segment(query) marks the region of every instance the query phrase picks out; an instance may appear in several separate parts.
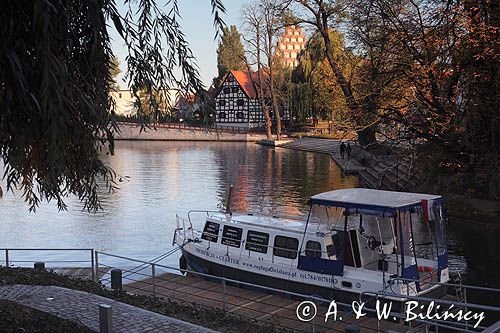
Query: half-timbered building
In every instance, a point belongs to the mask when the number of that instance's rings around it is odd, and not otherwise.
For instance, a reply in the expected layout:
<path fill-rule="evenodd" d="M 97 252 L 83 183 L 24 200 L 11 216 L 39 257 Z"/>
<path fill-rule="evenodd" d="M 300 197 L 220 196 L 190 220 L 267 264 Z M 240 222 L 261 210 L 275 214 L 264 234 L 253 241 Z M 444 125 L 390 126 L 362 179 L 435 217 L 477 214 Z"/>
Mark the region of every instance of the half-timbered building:
<path fill-rule="evenodd" d="M 263 126 L 265 122 L 263 110 L 258 98 L 254 83 L 258 81 L 256 73 L 249 74 L 248 72 L 232 70 L 225 75 L 222 82 L 215 99 L 216 105 L 216 123 L 221 126 L 248 128 L 253 128 Z"/>

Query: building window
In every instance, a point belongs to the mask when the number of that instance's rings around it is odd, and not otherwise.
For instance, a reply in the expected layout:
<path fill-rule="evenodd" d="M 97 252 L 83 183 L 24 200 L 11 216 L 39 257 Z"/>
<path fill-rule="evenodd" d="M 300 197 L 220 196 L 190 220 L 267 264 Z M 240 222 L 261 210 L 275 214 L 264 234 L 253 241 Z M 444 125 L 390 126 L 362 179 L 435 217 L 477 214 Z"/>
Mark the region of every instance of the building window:
<path fill-rule="evenodd" d="M 121 99 L 122 98 L 122 94 L 120 92 L 119 94 L 119 98 Z"/>
<path fill-rule="evenodd" d="M 287 49 L 292 50 L 293 49 L 293 45 L 292 44 L 288 44 L 287 47 Z"/>
<path fill-rule="evenodd" d="M 297 57 L 297 53 L 295 52 L 291 52 L 291 58 L 296 58 Z"/>
<path fill-rule="evenodd" d="M 237 86 L 231 88 L 232 93 L 238 93 L 239 89 Z"/>
<path fill-rule="evenodd" d="M 297 51 L 298 50 L 300 49 L 300 45 L 299 44 L 295 44 L 294 47 Z"/>
<path fill-rule="evenodd" d="M 227 80 L 226 78 L 227 82 L 233 82 L 234 80 L 233 76 L 232 75 L 228 75 Z"/>
<path fill-rule="evenodd" d="M 299 37 L 298 40 L 298 42 L 303 42 L 303 38 L 301 37 Z"/>
<path fill-rule="evenodd" d="M 291 42 L 296 42 L 296 38 L 291 38 Z"/>
<path fill-rule="evenodd" d="M 224 94 L 227 94 L 231 92 L 229 91 L 231 91 L 229 87 L 227 87 L 223 89 Z"/>
<path fill-rule="evenodd" d="M 280 44 L 280 49 L 283 50 L 287 47 L 283 44 Z"/>
<path fill-rule="evenodd" d="M 298 239 L 282 236 L 276 236 L 274 242 L 273 254 L 276 256 L 281 257 L 293 259 L 297 258 L 298 243 L 299 243 Z"/>
<path fill-rule="evenodd" d="M 242 231 L 244 229 L 236 227 L 225 225 L 223 229 L 222 239 L 221 244 L 239 248 L 241 243 Z"/>
<path fill-rule="evenodd" d="M 285 38 L 284 40 L 285 42 L 289 42 L 289 38 Z"/>
<path fill-rule="evenodd" d="M 289 53 L 287 52 L 285 52 L 284 55 L 285 58 L 289 58 Z"/>
<path fill-rule="evenodd" d="M 226 113 L 224 112 L 219 112 L 219 118 L 221 119 L 225 119 L 226 117 Z"/>
<path fill-rule="evenodd" d="M 321 243 L 314 241 L 309 240 L 306 244 L 305 255 L 309 257 L 320 258 L 321 258 L 322 253 L 321 252 Z"/>
<path fill-rule="evenodd" d="M 226 105 L 226 101 L 224 99 L 220 99 L 222 100 L 219 100 L 219 106 L 225 106 Z"/>
<path fill-rule="evenodd" d="M 238 99 L 237 102 L 237 106 L 243 106 L 245 105 L 245 101 L 242 99 Z"/>
<path fill-rule="evenodd" d="M 250 230 L 248 230 L 247 235 L 245 246 L 245 249 L 251 251 L 266 254 L 267 252 L 269 240 L 269 234 Z"/>
<path fill-rule="evenodd" d="M 243 119 L 244 117 L 244 113 L 240 111 L 236 113 L 237 120 L 238 119 Z"/>

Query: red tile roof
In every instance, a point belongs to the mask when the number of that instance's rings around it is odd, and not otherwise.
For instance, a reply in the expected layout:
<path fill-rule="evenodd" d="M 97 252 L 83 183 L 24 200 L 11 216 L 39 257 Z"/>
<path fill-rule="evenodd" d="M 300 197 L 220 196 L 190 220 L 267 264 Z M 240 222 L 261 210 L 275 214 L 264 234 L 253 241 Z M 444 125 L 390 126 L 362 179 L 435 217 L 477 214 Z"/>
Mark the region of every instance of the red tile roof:
<path fill-rule="evenodd" d="M 250 74 L 246 71 L 240 71 L 232 70 L 231 72 L 240 85 L 247 95 L 248 97 L 253 98 L 257 98 L 257 94 L 255 88 L 256 85 L 258 88 L 258 76 L 257 72 L 253 72 Z M 267 96 L 267 91 L 266 87 L 268 86 L 267 81 L 268 77 L 266 73 L 262 72 L 262 80 L 264 80 L 265 93 Z"/>

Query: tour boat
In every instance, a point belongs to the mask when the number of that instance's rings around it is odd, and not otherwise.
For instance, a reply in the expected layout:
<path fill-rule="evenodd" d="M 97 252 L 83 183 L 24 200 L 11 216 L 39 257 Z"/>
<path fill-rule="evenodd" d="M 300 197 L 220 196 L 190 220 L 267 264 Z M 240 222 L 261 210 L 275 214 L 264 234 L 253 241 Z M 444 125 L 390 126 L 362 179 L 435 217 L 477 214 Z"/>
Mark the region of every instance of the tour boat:
<path fill-rule="evenodd" d="M 354 188 L 331 191 L 311 196 L 309 203 L 310 207 L 307 219 L 215 212 L 207 212 L 198 224 L 191 220 L 192 211 L 186 220 L 177 216 L 177 228 L 174 235 L 174 243 L 181 247 L 180 267 L 184 271 L 194 271 L 243 282 L 320 297 L 346 303 L 364 296 L 389 293 L 399 300 L 404 296 L 440 297 L 444 293 L 441 284 L 449 281 L 445 223 L 441 196 L 433 195 Z M 193 227 L 193 223 L 200 226 L 199 230 Z"/>

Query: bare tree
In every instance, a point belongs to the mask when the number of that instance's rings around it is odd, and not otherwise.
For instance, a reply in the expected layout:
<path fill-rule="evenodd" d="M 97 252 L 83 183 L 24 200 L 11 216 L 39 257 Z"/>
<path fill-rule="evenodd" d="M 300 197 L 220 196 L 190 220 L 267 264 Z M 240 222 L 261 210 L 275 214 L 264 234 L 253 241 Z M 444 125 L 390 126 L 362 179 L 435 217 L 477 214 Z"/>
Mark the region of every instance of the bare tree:
<path fill-rule="evenodd" d="M 265 78 L 263 78 L 262 62 L 263 26 L 263 18 L 259 13 L 257 4 L 250 4 L 243 7 L 242 13 L 244 24 L 244 30 L 246 33 L 242 38 L 247 46 L 246 50 L 247 56 L 245 60 L 247 65 L 247 70 L 250 77 L 263 111 L 265 119 L 266 135 L 269 140 L 273 139 L 271 129 L 272 125 L 268 103 L 266 102 L 265 95 Z M 257 66 L 257 83 L 254 79 L 251 68 L 252 64 Z"/>
<path fill-rule="evenodd" d="M 278 94 L 275 79 L 275 64 L 276 56 L 277 36 L 282 27 L 280 18 L 281 14 L 287 6 L 287 2 L 282 2 L 275 0 L 259 0 L 258 3 L 259 12 L 263 19 L 264 29 L 265 34 L 264 39 L 264 50 L 267 60 L 267 69 L 269 77 L 269 86 L 271 98 L 276 124 L 276 132 L 277 140 L 281 140 L 281 133 L 282 129 L 280 109 L 278 101 Z"/>

